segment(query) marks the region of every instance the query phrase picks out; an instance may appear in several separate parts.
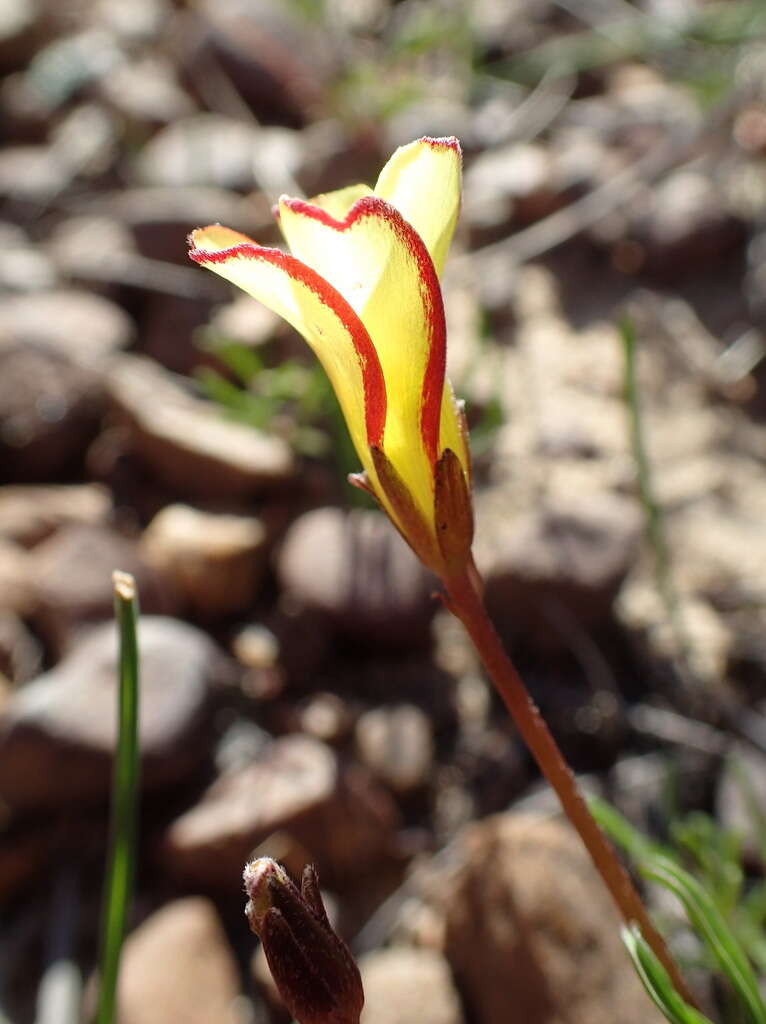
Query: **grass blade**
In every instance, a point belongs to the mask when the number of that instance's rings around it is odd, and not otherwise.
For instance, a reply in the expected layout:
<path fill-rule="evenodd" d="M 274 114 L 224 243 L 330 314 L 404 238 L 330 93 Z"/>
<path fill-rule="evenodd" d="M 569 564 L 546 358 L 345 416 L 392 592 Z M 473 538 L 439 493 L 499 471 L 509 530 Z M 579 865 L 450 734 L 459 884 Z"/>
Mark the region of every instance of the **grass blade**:
<path fill-rule="evenodd" d="M 766 1006 L 760 993 L 757 980 L 746 953 L 730 928 L 714 899 L 698 881 L 657 846 L 649 842 L 613 808 L 598 800 L 589 801 L 594 816 L 601 826 L 617 844 L 626 849 L 636 862 L 643 877 L 660 884 L 675 895 L 682 904 L 693 927 L 746 1009 L 751 1024 L 766 1024 Z"/>
<path fill-rule="evenodd" d="M 650 998 L 671 1024 L 712 1024 L 709 1019 L 687 1004 L 677 992 L 673 986 L 670 978 L 636 927 L 622 929 L 622 937 L 637 972 Z"/>
<path fill-rule="evenodd" d="M 766 1024 L 766 1006 L 761 996 L 756 978 L 746 954 L 732 932 L 712 898 L 697 880 L 668 857 L 649 857 L 641 867 L 641 873 L 647 878 L 661 884 L 680 900 L 696 932 L 704 941 L 709 951 L 747 1009 L 750 1019 L 756 1024 Z"/>
<path fill-rule="evenodd" d="M 113 776 L 110 845 L 109 859 L 103 909 L 99 999 L 96 1020 L 98 1024 L 114 1024 L 118 971 L 128 909 L 132 895 L 135 861 L 139 775 L 138 721 L 139 703 L 139 661 L 137 639 L 138 606 L 134 580 L 128 573 L 114 572 L 115 610 L 119 636 L 119 705 L 117 746 Z"/>

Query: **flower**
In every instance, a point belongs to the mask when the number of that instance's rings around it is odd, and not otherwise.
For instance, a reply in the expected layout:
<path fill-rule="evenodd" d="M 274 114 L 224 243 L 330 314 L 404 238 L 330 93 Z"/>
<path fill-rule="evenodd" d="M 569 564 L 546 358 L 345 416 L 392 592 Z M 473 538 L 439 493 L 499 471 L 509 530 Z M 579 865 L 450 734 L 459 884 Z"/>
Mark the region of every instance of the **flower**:
<path fill-rule="evenodd" d="M 470 557 L 472 514 L 470 495 L 470 458 L 463 412 L 446 377 L 446 325 L 439 278 L 455 226 L 460 206 L 461 150 L 456 138 L 424 138 L 397 149 L 383 169 L 374 189 L 358 184 L 305 201 L 282 196 L 276 212 L 291 253 L 260 246 L 242 234 L 218 225 L 198 229 L 190 235 L 190 258 L 239 286 L 279 314 L 300 332 L 322 362 L 337 395 L 364 470 L 350 481 L 371 492 L 424 563 L 444 578 L 465 567 Z"/>
<path fill-rule="evenodd" d="M 302 1024 L 358 1024 L 364 998 L 360 973 L 349 950 L 330 925 L 321 896 L 317 874 L 312 865 L 304 867 L 300 890 L 296 887 L 282 867 L 271 858 L 263 857 L 247 863 L 243 875 L 248 901 L 245 912 L 252 931 L 260 937 L 271 972 L 289 1012 Z"/>

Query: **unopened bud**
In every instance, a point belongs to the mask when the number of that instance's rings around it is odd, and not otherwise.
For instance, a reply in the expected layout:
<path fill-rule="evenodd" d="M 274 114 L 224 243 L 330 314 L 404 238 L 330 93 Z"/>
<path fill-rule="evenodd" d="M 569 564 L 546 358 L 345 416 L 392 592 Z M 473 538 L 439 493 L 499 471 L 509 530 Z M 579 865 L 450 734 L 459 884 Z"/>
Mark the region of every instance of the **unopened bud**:
<path fill-rule="evenodd" d="M 304 869 L 300 891 L 278 863 L 270 858 L 259 858 L 247 864 L 244 873 L 245 890 L 249 898 L 245 911 L 251 928 L 260 938 L 272 974 L 286 1007 L 299 1024 L 358 1024 L 364 1000 L 359 971 L 348 948 L 331 927 L 322 901 L 315 869 L 309 865 Z"/>

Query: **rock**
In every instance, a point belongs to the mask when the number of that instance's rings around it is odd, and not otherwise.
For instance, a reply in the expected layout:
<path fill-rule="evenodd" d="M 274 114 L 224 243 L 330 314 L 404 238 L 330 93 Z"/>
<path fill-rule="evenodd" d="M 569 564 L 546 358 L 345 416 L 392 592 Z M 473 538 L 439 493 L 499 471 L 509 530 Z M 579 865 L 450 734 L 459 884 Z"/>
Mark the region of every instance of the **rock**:
<path fill-rule="evenodd" d="M 142 559 L 137 543 L 106 527 L 71 524 L 64 527 L 34 549 L 30 561 L 31 582 L 34 595 L 34 614 L 37 624 L 54 650 L 61 653 L 68 649 L 83 628 L 113 616 L 113 595 L 112 574 L 117 568 L 135 576 L 142 609 L 147 612 L 170 612 L 170 596 L 156 574 Z"/>
<path fill-rule="evenodd" d="M 351 512 L 328 506 L 306 513 L 293 523 L 286 536 L 278 561 L 278 576 L 293 602 L 326 619 L 330 626 L 341 633 L 377 647 L 404 648 L 428 643 L 430 622 L 436 609 L 436 603 L 432 598 L 433 580 L 383 515 L 377 512 L 356 510 Z"/>
<path fill-rule="evenodd" d="M 206 332 L 214 343 L 216 339 L 225 338 L 227 342 L 232 342 L 257 348 L 282 333 L 284 321 L 264 305 L 253 301 L 249 295 L 239 295 L 217 309 L 211 319 Z"/>
<path fill-rule="evenodd" d="M 511 223 L 530 223 L 550 213 L 564 201 L 565 196 L 556 194 L 552 177 L 551 159 L 548 148 L 538 144 L 513 142 L 509 145 L 486 151 L 475 159 L 466 173 L 465 186 L 465 214 L 468 222 L 481 241 L 497 238 L 507 231 Z"/>
<path fill-rule="evenodd" d="M 103 297 L 89 292 L 72 289 L 62 289 L 40 293 L 9 296 L 0 300 L 0 321 L 9 337 L 23 343 L 45 346 L 87 368 L 103 362 L 119 350 L 127 346 L 133 338 L 134 327 L 126 313 L 114 303 Z"/>
<path fill-rule="evenodd" d="M 0 537 L 28 548 L 34 546 L 64 524 L 77 524 L 91 526 L 104 525 L 111 510 L 110 496 L 104 488 L 93 484 L 76 485 L 10 485 L 0 488 Z"/>
<path fill-rule="evenodd" d="M 286 834 L 305 849 L 330 887 L 347 876 L 360 876 L 391 851 L 398 816 L 388 797 L 359 769 L 343 767 L 328 746 L 307 737 L 292 735 L 275 741 L 258 760 L 243 769 L 218 777 L 199 802 L 170 825 L 163 842 L 163 859 L 170 874 L 198 885 L 231 888 L 254 848 L 276 833 Z"/>
<path fill-rule="evenodd" d="M 204 0 L 200 5 L 200 23 L 208 26 L 197 59 L 202 66 L 208 61 L 220 66 L 241 99 L 259 120 L 295 126 L 302 125 L 311 111 L 324 104 L 324 83 L 338 72 L 338 50 L 330 33 L 277 0 Z"/>
<path fill-rule="evenodd" d="M 102 393 L 98 379 L 92 370 L 78 364 L 67 356 L 48 346 L 0 338 L 0 467 L 5 481 L 51 481 L 76 468 L 81 461 L 88 443 L 95 434 L 101 409 Z"/>
<path fill-rule="evenodd" d="M 34 605 L 34 589 L 30 576 L 32 561 L 31 555 L 23 548 L 16 544 L 0 539 L 0 611 L 24 616 L 30 613 Z"/>
<path fill-rule="evenodd" d="M 487 515 L 480 518 L 476 547 L 477 563 L 485 573 L 487 605 L 499 627 L 508 636 L 523 635 L 526 641 L 549 648 L 559 632 L 554 622 L 563 615 L 583 628 L 592 629 L 609 620 L 617 593 L 636 556 L 641 532 L 641 514 L 634 503 L 606 492 L 552 497 L 533 510 L 510 516 L 502 511 L 502 503 L 487 506 Z"/>
<path fill-rule="evenodd" d="M 118 1013 L 120 1024 L 167 1024 L 171 1021 L 183 1021 L 187 1024 L 210 1024 L 237 1020 L 235 1003 L 240 997 L 239 970 L 214 905 L 203 897 L 191 896 L 167 904 L 152 914 L 128 936 L 122 954 L 118 990 Z"/>
<path fill-rule="evenodd" d="M 0 221 L 0 288 L 1 292 L 31 292 L 42 294 L 55 286 L 57 282 L 56 270 L 40 246 L 27 237 L 16 225 Z"/>
<path fill-rule="evenodd" d="M 192 113 L 193 105 L 189 95 L 180 87 L 171 61 L 155 54 L 145 54 L 116 68 L 112 74 L 104 77 L 100 84 L 104 97 L 119 113 L 140 126 L 140 130 L 145 132 L 147 123 L 157 125 L 179 121 Z"/>
<path fill-rule="evenodd" d="M 131 448 L 159 480 L 185 497 L 208 497 L 218 500 L 249 497 L 266 487 L 286 482 L 291 476 L 293 465 L 291 451 L 283 440 L 226 419 L 217 408 L 181 389 L 163 369 L 146 359 L 123 356 L 116 362 L 108 381 L 108 389 L 118 417 L 129 429 Z"/>
<path fill-rule="evenodd" d="M 91 215 L 91 219 L 100 218 L 116 221 L 131 230 L 140 254 L 155 260 L 178 261 L 184 254 L 183 241 L 191 225 L 213 223 L 236 224 L 245 234 L 262 239 L 266 229 L 273 231 L 273 221 L 268 202 L 254 197 L 245 198 L 225 189 L 213 187 L 191 187 L 180 189 L 169 186 L 122 189 L 118 192 L 106 192 L 90 197 L 83 204 L 83 210 Z M 200 285 L 197 294 L 206 294 L 224 301 L 228 294 L 225 283 L 213 280 L 206 285 Z"/>
<path fill-rule="evenodd" d="M 39 43 L 39 24 L 41 12 L 37 3 L 32 0 L 0 0 L 0 68 L 3 74 L 14 68 L 23 66 L 34 52 L 35 45 Z"/>
<path fill-rule="evenodd" d="M 630 270 L 645 273 L 666 284 L 709 271 L 731 256 L 733 250 L 743 245 L 745 238 L 745 224 L 726 209 L 722 201 L 720 182 L 698 171 L 679 169 L 669 174 L 634 203 L 634 211 L 624 235 L 616 244 L 615 262 L 621 266 L 620 251 L 628 247 L 631 253 Z"/>
<path fill-rule="evenodd" d="M 142 184 L 152 186 L 215 186 L 245 190 L 254 188 L 254 162 L 258 144 L 259 129 L 250 123 L 212 113 L 197 113 L 174 121 L 160 131 L 142 148 L 137 165 L 137 177 Z"/>
<path fill-rule="evenodd" d="M 445 890 L 444 906 L 446 917 L 445 952 L 472 1015 L 481 1024 L 613 1024 L 617 1007 L 622 1024 L 656 1024 L 662 1019 L 645 994 L 619 938 L 619 921 L 607 893 L 591 865 L 576 835 L 561 822 L 505 813 L 466 829 L 463 864 Z"/>
<path fill-rule="evenodd" d="M 254 603 L 265 568 L 266 546 L 266 530 L 262 522 L 257 518 L 205 512 L 183 505 L 171 505 L 161 510 L 143 534 L 140 547 L 147 563 L 155 568 L 179 596 L 182 609 L 187 613 L 207 619 L 246 611 Z"/>
<path fill-rule="evenodd" d="M 359 962 L 365 995 L 365 1003 L 359 1024 L 462 1024 L 464 1019 L 460 1001 L 447 962 L 439 952 L 427 949 L 395 947 L 374 951 L 361 958 Z"/>
<path fill-rule="evenodd" d="M 89 282 L 121 283 L 129 279 L 129 268 L 139 261 L 131 231 L 115 219 L 103 216 L 80 216 L 67 218 L 51 232 L 46 249 L 60 273 L 68 278 L 80 279 Z M 95 299 L 107 306 L 107 300 L 94 295 Z M 125 317 L 131 334 L 133 325 Z M 110 348 L 122 348 L 125 344 L 118 344 Z M 117 307 L 112 307 L 124 315 Z"/>
<path fill-rule="evenodd" d="M 377 708 L 362 715 L 357 723 L 355 734 L 357 748 L 361 760 L 367 767 L 396 792 L 405 794 L 421 788 L 427 783 L 432 766 L 434 753 L 434 741 L 430 718 L 420 709 L 408 703 L 396 706 Z"/>
<path fill-rule="evenodd" d="M 14 692 L 0 721 L 0 799 L 19 808 L 42 809 L 101 801 L 108 793 L 117 717 L 117 648 L 114 624 L 100 625 L 53 669 Z M 187 777 L 208 755 L 208 711 L 212 688 L 227 670 L 221 654 L 203 632 L 175 620 L 142 615 L 139 630 L 141 668 L 140 739 L 143 785 L 150 790 L 174 784 Z"/>
<path fill-rule="evenodd" d="M 51 832 L 36 822 L 16 826 L 2 822 L 0 826 L 0 900 L 4 902 L 38 873 L 51 855 L 53 844 Z"/>
<path fill-rule="evenodd" d="M 42 659 L 42 651 L 40 646 L 19 617 L 11 612 L 0 611 L 0 682 L 4 679 L 15 685 L 27 682 L 39 671 Z"/>
<path fill-rule="evenodd" d="M 70 181 L 70 173 L 64 162 L 50 145 L 12 145 L 5 147 L 0 155 L 0 195 L 6 199 L 34 203 L 47 202 L 66 188 Z"/>
<path fill-rule="evenodd" d="M 351 709 L 337 694 L 321 691 L 312 695 L 300 709 L 298 717 L 300 727 L 299 731 L 329 744 L 338 744 L 349 735 L 353 722 Z"/>
<path fill-rule="evenodd" d="M 723 764 L 716 795 L 716 819 L 722 827 L 739 838 L 745 857 L 761 869 L 764 861 L 763 833 L 761 823 L 766 812 L 766 757 L 759 751 L 744 744 L 738 744 Z"/>

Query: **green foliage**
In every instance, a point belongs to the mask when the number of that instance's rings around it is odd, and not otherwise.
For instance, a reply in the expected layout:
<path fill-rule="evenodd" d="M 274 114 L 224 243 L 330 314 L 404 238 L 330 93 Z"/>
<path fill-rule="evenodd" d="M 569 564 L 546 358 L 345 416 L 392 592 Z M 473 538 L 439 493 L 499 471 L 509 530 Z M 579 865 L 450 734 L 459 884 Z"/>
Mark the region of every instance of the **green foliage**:
<path fill-rule="evenodd" d="M 704 953 L 705 963 L 724 983 L 732 1004 L 727 1017 L 750 1024 L 766 1024 L 766 1008 L 753 966 L 763 969 L 763 938 L 757 938 L 763 926 L 766 897 L 763 882 L 746 893 L 738 839 L 705 815 L 695 814 L 672 827 L 673 846 L 662 846 L 649 840 L 632 827 L 616 810 L 595 799 L 591 805 L 594 815 L 607 833 L 635 862 L 643 877 L 662 886 L 679 900 Z M 684 1004 L 642 939 L 633 931 L 626 931 L 623 936 L 637 970 L 652 999 L 672 1024 L 699 1024 L 706 1019 Z M 691 862 L 692 871 L 681 865 L 682 858 Z"/>
<path fill-rule="evenodd" d="M 723 59 L 733 58 L 735 49 L 761 38 L 766 30 L 766 7 L 761 0 L 742 0 L 742 2 L 720 2 L 692 8 L 685 18 L 674 19 L 645 16 L 638 13 L 599 24 L 596 28 L 554 37 L 505 61 L 492 64 L 487 70 L 525 84 L 535 85 L 545 77 L 560 76 L 600 68 L 625 59 L 670 59 L 686 71 L 690 65 L 707 74 Z M 726 84 L 731 87 L 731 76 Z"/>
<path fill-rule="evenodd" d="M 642 982 L 650 997 L 657 1007 L 672 1024 L 712 1024 L 709 1019 L 687 1004 L 674 989 L 670 977 L 636 927 L 622 929 L 622 938 Z"/>
<path fill-rule="evenodd" d="M 136 851 L 140 761 L 138 731 L 139 699 L 139 660 L 137 640 L 137 625 L 138 609 L 134 583 L 127 574 L 115 573 L 115 608 L 119 637 L 119 667 L 118 732 L 112 791 L 110 852 L 103 907 L 99 994 L 96 1024 L 112 1024 L 116 1018 L 116 995 L 119 966 L 127 916 L 133 890 Z"/>

